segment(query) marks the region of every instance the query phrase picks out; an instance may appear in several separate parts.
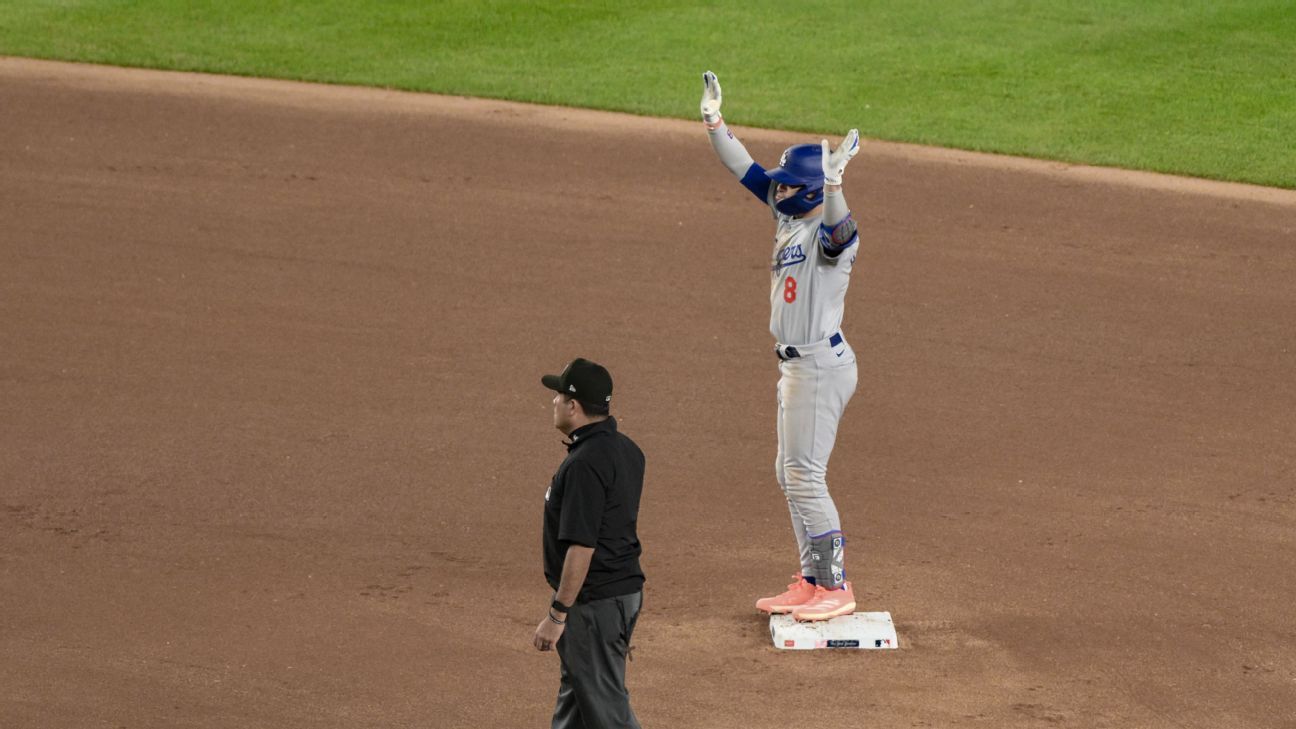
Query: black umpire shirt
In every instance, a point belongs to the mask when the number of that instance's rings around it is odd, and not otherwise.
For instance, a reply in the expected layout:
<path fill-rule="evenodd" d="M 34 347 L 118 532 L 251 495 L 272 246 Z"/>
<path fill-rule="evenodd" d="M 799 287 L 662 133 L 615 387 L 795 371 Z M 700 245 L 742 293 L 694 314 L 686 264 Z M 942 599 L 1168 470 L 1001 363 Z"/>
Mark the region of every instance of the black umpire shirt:
<path fill-rule="evenodd" d="M 543 547 L 545 577 L 552 588 L 558 590 L 567 549 L 572 543 L 594 548 L 589 570 L 576 602 L 581 602 L 636 593 L 642 589 L 644 578 L 639 562 L 641 548 L 636 529 L 645 465 L 644 454 L 630 438 L 618 432 L 615 418 L 610 418 L 581 427 L 571 433 L 567 456 L 558 469 L 545 496 Z"/>

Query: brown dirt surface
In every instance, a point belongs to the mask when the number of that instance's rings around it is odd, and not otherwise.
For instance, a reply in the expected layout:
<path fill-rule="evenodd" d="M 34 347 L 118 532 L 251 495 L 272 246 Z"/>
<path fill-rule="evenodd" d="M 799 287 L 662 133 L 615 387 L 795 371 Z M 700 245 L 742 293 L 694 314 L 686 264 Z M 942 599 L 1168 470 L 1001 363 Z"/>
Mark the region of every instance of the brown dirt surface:
<path fill-rule="evenodd" d="M 900 633 L 900 651 L 775 651 L 752 601 L 795 570 L 795 550 L 773 471 L 775 363 L 767 330 L 770 219 L 714 158 L 700 124 L 396 92 L 0 59 L 0 713 L 2 727 L 545 727 L 557 687 L 557 661 L 528 643 L 548 601 L 538 553 L 543 492 L 564 452 L 538 377 L 579 354 L 607 363 L 617 381 L 616 414 L 650 461 L 640 526 L 649 583 L 628 684 L 645 727 L 793 727 L 824 714 L 830 727 L 1296 727 L 1296 192 L 870 143 L 850 166 L 846 191 L 864 231 L 844 328 L 860 357 L 860 387 L 844 418 L 829 478 L 852 545 L 848 563 L 864 610 L 891 610 Z M 738 129 L 756 158 L 769 162 L 799 135 Z"/>

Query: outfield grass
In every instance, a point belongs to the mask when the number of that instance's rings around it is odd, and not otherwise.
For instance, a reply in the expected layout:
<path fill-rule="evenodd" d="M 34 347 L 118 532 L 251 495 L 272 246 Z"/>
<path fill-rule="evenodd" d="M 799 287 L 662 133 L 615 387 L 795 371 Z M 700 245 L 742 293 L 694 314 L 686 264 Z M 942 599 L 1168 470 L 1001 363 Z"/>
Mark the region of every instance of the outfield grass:
<path fill-rule="evenodd" d="M 1292 0 L 1094 0 L 1090 2 L 969 0 L 780 3 L 728 0 L 706 7 L 666 1 L 541 3 L 464 0 L 279 0 L 4 0 L 0 5 L 0 54 L 369 85 L 696 118 L 702 70 L 716 70 L 725 91 L 725 118 L 737 124 L 840 134 L 853 125 L 876 138 L 1160 171 L 1296 188 L 1296 6 Z"/>

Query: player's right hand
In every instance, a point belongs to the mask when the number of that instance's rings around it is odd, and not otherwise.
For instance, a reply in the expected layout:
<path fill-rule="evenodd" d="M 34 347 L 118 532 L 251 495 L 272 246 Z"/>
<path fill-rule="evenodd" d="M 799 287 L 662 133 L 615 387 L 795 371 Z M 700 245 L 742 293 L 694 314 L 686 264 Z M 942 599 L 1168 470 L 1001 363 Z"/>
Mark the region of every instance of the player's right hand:
<path fill-rule="evenodd" d="M 703 74 L 704 88 L 700 109 L 704 121 L 710 124 L 714 124 L 720 121 L 721 89 L 715 74 L 708 70 Z"/>

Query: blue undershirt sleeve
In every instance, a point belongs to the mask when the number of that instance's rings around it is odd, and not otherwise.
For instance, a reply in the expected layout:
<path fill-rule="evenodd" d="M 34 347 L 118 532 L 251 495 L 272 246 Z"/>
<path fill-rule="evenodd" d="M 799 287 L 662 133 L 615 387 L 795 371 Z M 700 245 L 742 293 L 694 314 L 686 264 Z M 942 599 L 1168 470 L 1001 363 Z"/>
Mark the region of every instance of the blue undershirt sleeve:
<path fill-rule="evenodd" d="M 742 185 L 764 204 L 768 204 L 770 186 L 772 181 L 766 174 L 764 169 L 757 163 L 753 162 L 741 180 Z"/>

